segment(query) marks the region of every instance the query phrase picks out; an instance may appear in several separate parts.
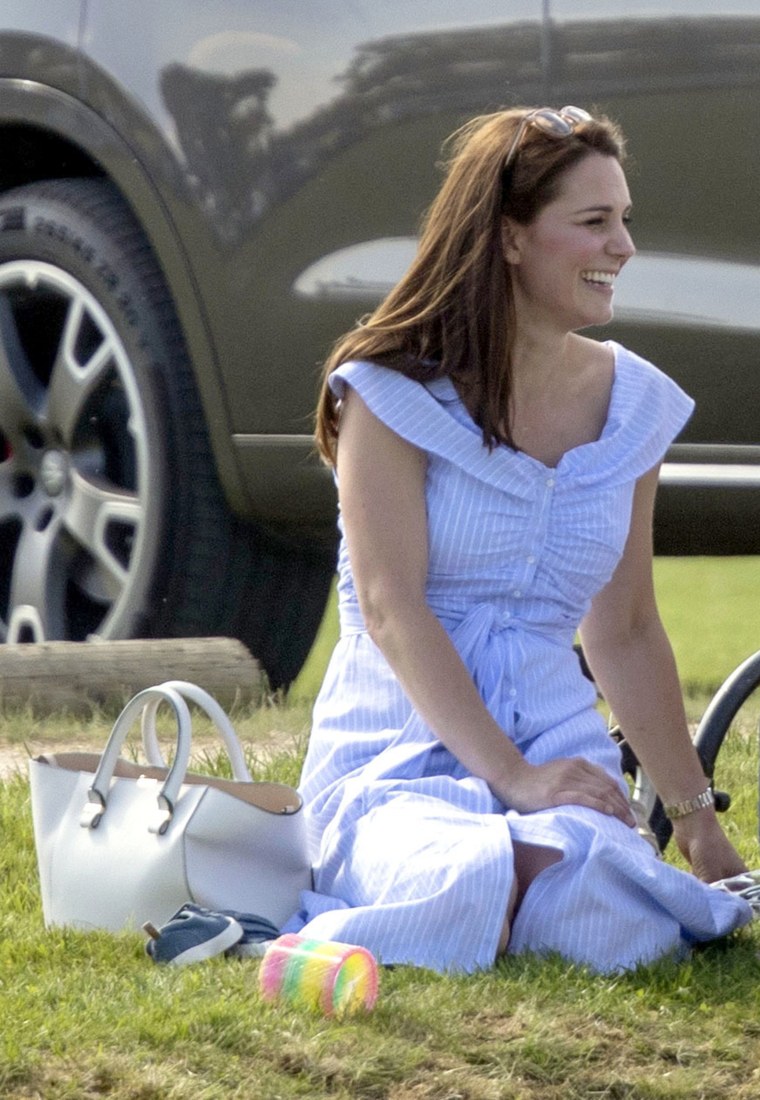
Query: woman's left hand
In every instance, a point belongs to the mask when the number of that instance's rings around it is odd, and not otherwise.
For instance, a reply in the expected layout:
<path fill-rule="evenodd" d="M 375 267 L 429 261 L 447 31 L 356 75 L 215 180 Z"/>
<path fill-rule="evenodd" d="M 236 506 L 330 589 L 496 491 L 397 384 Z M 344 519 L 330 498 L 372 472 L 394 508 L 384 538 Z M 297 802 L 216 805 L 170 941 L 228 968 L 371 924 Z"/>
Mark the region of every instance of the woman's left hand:
<path fill-rule="evenodd" d="M 711 882 L 747 871 L 746 865 L 724 833 L 713 810 L 706 809 L 673 822 L 674 837 L 680 851 L 688 861 L 695 876 L 706 882 Z"/>

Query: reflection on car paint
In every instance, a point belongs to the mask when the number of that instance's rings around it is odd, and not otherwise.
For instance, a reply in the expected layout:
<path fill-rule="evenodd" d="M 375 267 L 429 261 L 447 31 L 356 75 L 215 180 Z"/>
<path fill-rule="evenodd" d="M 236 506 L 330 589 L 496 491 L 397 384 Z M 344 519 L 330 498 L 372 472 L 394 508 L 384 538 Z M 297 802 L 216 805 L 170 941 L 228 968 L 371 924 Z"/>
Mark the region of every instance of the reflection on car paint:
<path fill-rule="evenodd" d="M 624 269 L 615 284 L 615 315 L 620 320 L 635 320 L 657 325 L 690 325 L 720 327 L 738 330 L 760 331 L 760 265 L 737 263 L 686 256 L 640 252 Z M 380 301 L 404 274 L 412 262 L 416 249 L 415 238 L 387 238 L 354 245 L 325 256 L 299 274 L 291 288 L 297 296 L 318 300 L 355 299 L 372 304 Z"/>

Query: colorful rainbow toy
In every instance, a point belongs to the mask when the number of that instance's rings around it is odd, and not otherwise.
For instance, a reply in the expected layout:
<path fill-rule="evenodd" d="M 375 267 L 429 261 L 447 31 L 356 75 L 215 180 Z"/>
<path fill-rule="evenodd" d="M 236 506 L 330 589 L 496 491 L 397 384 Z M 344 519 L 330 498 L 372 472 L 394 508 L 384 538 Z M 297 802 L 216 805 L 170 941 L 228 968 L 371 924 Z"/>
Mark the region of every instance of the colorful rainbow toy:
<path fill-rule="evenodd" d="M 320 1011 L 326 1015 L 338 1017 L 363 1011 L 371 1011 L 376 1001 L 378 990 L 378 965 L 372 954 L 364 948 L 337 942 L 316 940 L 293 934 L 284 934 L 271 944 L 263 957 L 259 973 L 259 985 L 263 997 L 268 1000 L 283 999 L 293 1004 Z"/>

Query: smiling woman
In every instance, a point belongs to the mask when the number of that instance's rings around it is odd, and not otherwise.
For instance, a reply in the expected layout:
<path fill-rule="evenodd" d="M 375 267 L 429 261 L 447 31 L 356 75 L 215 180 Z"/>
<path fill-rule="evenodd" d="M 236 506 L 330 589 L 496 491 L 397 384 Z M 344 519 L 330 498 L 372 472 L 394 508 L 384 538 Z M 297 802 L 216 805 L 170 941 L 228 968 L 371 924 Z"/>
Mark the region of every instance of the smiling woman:
<path fill-rule="evenodd" d="M 504 221 L 503 240 L 505 254 L 513 275 L 512 284 L 518 321 L 517 340 L 521 311 L 542 306 L 547 324 L 571 330 L 609 323 L 613 316 L 613 290 L 616 277 L 635 251 L 628 229 L 631 201 L 621 164 L 612 156 L 594 153 L 566 171 L 561 192 L 533 221 L 525 224 L 508 215 Z"/>
<path fill-rule="evenodd" d="M 731 931 L 752 918 L 747 902 L 706 885 L 745 866 L 718 824 L 710 785 L 690 739 L 672 653 L 657 612 L 652 575 L 652 518 L 660 461 L 692 411 L 693 401 L 653 365 L 614 341 L 599 343 L 578 331 L 610 320 L 614 279 L 634 251 L 628 228 L 630 205 L 620 130 L 606 118 L 541 108 L 503 111 L 474 119 L 453 137 L 445 180 L 423 223 L 418 252 L 407 273 L 376 310 L 338 341 L 324 368 L 317 434 L 325 457 L 335 468 L 340 501 L 339 614 L 341 633 L 317 700 L 301 785 L 316 860 L 313 886 L 287 930 L 365 946 L 384 961 L 468 972 L 490 966 L 502 953 L 554 953 L 605 973 L 628 969 Z M 589 666 L 673 823 L 675 839 L 693 874 L 664 865 L 636 829 L 618 747 L 607 734 L 594 687 L 583 674 L 572 643 L 579 628 Z"/>

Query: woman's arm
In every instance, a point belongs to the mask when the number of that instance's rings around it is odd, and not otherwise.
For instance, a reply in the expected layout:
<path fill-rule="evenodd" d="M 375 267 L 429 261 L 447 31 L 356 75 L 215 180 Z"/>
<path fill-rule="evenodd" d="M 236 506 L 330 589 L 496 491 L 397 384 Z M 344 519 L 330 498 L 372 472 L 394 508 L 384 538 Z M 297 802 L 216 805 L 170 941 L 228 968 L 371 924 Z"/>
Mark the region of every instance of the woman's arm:
<path fill-rule="evenodd" d="M 630 532 L 623 556 L 609 584 L 598 594 L 580 629 L 585 656 L 602 692 L 622 730 L 666 806 L 700 795 L 707 787 L 701 764 L 691 741 L 674 656 L 657 611 L 652 574 L 652 522 L 659 467 L 642 476 L 635 491 Z M 697 875 L 709 881 L 743 871 L 745 866 L 725 837 L 710 806 L 673 822 L 676 841 Z"/>
<path fill-rule="evenodd" d="M 472 774 L 484 779 L 504 804 L 524 812 L 572 802 L 588 806 L 634 824 L 630 809 L 615 783 L 601 769 L 579 758 L 531 766 L 490 715 L 450 638 L 426 602 L 428 551 L 425 495 L 426 455 L 378 420 L 354 391 L 348 390 L 341 412 L 338 452 L 338 475 L 341 510 L 355 587 L 368 632 L 384 655 L 413 706 L 442 742 Z"/>

